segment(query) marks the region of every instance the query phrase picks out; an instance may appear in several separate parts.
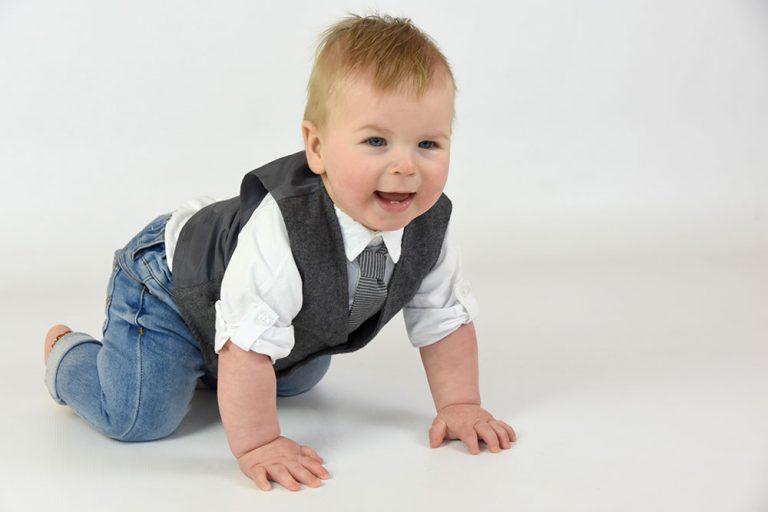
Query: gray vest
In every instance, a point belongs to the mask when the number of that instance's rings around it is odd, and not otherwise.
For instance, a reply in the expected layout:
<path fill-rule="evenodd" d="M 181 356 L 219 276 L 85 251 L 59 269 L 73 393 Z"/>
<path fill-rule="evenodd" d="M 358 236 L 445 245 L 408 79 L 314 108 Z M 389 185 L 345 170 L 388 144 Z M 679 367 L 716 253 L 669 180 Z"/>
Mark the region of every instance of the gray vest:
<path fill-rule="evenodd" d="M 396 265 L 388 286 L 387 298 L 380 311 L 351 333 L 347 332 L 349 306 L 347 269 L 343 241 L 334 206 L 319 177 L 310 170 L 303 151 L 276 160 L 247 174 L 243 179 L 239 196 L 212 204 L 198 211 L 184 226 L 180 234 L 173 261 L 173 281 L 177 303 L 184 319 L 199 344 L 208 374 L 208 383 L 213 385 L 217 374 L 217 357 L 214 351 L 215 319 L 214 305 L 219 299 L 223 275 L 236 246 L 238 234 L 268 192 L 275 198 L 284 219 L 293 256 L 302 280 L 303 306 L 293 321 L 295 344 L 289 355 L 275 362 L 274 368 L 277 376 L 283 376 L 318 356 L 355 351 L 367 344 L 389 320 L 414 297 L 422 281 L 434 266 L 439 256 L 451 212 L 451 201 L 443 194 L 432 208 L 414 220 L 404 229 L 400 259 Z"/>

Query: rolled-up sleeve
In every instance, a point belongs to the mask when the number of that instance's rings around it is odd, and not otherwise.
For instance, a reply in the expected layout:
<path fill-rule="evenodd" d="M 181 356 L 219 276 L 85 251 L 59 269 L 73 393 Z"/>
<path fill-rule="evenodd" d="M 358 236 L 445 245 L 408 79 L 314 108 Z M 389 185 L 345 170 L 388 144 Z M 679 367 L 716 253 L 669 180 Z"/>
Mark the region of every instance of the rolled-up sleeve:
<path fill-rule="evenodd" d="M 438 260 L 435 266 L 423 281 L 417 293 L 403 310 L 403 314 L 409 339 L 414 347 L 423 347 L 438 341 L 450 334 L 464 324 L 471 322 L 479 312 L 479 306 L 472 292 L 469 282 L 464 279 L 462 271 L 460 250 L 453 240 L 449 225 Z"/>
<path fill-rule="evenodd" d="M 292 321 L 302 307 L 301 279 L 290 249 L 286 228 L 278 206 L 268 194 L 240 232 L 237 245 L 223 277 L 220 297 L 215 306 L 216 320 L 215 350 L 217 354 L 228 340 L 244 350 L 254 351 L 269 356 L 273 363 L 289 354 L 294 344 Z"/>

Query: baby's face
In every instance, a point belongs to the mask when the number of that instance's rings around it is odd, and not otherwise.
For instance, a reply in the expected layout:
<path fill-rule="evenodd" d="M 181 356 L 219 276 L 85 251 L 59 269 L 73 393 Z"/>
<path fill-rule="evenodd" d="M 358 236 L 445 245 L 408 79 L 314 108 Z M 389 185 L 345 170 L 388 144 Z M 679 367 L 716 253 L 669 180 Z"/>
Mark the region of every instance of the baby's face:
<path fill-rule="evenodd" d="M 436 81 L 419 100 L 412 94 L 377 92 L 367 79 L 346 80 L 340 85 L 329 104 L 329 118 L 322 130 L 317 131 L 311 122 L 305 120 L 303 126 L 309 164 L 313 171 L 321 176 L 329 196 L 340 209 L 371 230 L 394 230 L 402 228 L 432 207 L 439 198 L 447 180 L 450 156 L 450 142 L 453 107 L 453 88 L 449 81 Z"/>

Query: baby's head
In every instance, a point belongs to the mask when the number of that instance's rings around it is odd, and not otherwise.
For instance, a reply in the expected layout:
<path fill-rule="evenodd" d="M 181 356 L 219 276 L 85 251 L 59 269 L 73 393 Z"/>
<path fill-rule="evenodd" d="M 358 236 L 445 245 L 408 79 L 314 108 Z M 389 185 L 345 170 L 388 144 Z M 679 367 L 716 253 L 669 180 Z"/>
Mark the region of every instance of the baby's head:
<path fill-rule="evenodd" d="M 407 19 L 375 16 L 353 16 L 342 20 L 324 32 L 316 56 L 308 87 L 308 98 L 302 128 L 308 162 L 311 170 L 320 176 L 335 205 L 371 230 L 395 230 L 403 227 L 430 208 L 440 196 L 446 182 L 450 157 L 450 140 L 454 109 L 455 84 L 448 62 L 433 42 Z"/>

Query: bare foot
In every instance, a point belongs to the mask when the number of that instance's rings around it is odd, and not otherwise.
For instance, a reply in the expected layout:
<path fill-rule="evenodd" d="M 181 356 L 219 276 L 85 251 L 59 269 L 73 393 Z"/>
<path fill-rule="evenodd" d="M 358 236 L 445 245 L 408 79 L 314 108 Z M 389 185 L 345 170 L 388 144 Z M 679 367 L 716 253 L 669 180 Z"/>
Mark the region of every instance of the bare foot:
<path fill-rule="evenodd" d="M 47 333 L 45 337 L 44 348 L 44 360 L 47 365 L 48 358 L 51 350 L 60 337 L 65 334 L 66 334 L 72 331 L 68 326 L 61 324 L 57 324 L 50 328 Z"/>

